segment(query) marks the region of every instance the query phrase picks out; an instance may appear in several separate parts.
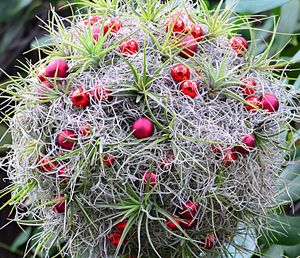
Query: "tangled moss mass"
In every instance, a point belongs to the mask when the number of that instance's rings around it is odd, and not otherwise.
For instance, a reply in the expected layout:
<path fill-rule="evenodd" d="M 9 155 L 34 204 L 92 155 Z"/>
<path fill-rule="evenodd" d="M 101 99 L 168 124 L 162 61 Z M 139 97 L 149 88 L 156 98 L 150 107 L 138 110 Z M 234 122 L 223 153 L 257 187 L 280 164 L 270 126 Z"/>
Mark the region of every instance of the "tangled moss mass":
<path fill-rule="evenodd" d="M 36 235 L 36 249 L 48 258 L 50 246 L 57 246 L 60 253 L 72 257 L 141 257 L 145 258 L 162 257 L 228 257 L 226 246 L 235 244 L 232 240 L 242 224 L 244 228 L 264 228 L 265 217 L 270 209 L 275 209 L 279 204 L 276 198 L 276 180 L 288 157 L 281 142 L 281 133 L 290 121 L 297 118 L 299 110 L 293 98 L 293 89 L 287 84 L 284 73 L 277 70 L 283 63 L 268 57 L 270 46 L 260 55 L 254 55 L 256 38 L 248 42 L 240 35 L 234 35 L 238 29 L 251 29 L 251 22 L 244 18 L 232 18 L 230 9 L 208 10 L 201 0 L 197 5 L 182 1 L 163 4 L 149 0 L 144 2 L 138 0 L 129 2 L 109 1 L 82 1 L 88 5 L 88 15 L 79 13 L 67 19 L 59 17 L 53 10 L 49 23 L 45 25 L 52 38 L 51 44 L 38 49 L 47 55 L 36 64 L 27 63 L 28 77 L 12 77 L 7 91 L 13 95 L 6 101 L 16 112 L 10 120 L 10 130 L 14 139 L 10 152 L 1 165 L 7 169 L 12 185 L 5 190 L 12 193 L 10 204 L 16 206 L 16 221 L 31 220 L 27 223 L 41 226 L 43 230 Z M 243 246 L 235 246 L 242 253 Z"/>

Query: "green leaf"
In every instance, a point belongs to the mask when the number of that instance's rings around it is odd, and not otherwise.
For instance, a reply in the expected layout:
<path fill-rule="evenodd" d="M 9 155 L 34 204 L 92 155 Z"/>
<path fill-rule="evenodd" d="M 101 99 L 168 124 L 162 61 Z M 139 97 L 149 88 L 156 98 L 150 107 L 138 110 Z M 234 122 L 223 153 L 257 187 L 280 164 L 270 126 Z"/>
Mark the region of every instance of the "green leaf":
<path fill-rule="evenodd" d="M 0 3 L 0 10 L 2 10 L 0 17 L 0 23 L 9 21 L 15 18 L 18 19 L 20 18 L 16 16 L 20 13 L 18 12 L 20 12 L 32 2 L 32 0 L 1 0 Z"/>
<path fill-rule="evenodd" d="M 283 247 L 279 245 L 272 245 L 268 250 L 267 252 L 263 254 L 263 257 L 268 258 L 282 258 L 284 253 Z"/>
<path fill-rule="evenodd" d="M 296 81 L 295 80 L 294 87 L 297 92 L 300 92 L 300 74 L 299 74 Z"/>
<path fill-rule="evenodd" d="M 234 10 L 236 12 L 241 13 L 245 13 L 254 14 L 262 12 L 276 8 L 281 6 L 287 3 L 291 0 L 242 0 L 237 1 L 235 0 L 226 0 L 226 7 L 229 8 L 233 7 L 235 5 Z"/>
<path fill-rule="evenodd" d="M 295 245 L 300 243 L 300 238 L 299 234 L 300 230 L 300 216 L 279 216 L 271 215 L 267 226 L 268 230 L 264 232 L 264 236 L 260 238 L 260 242 L 263 242 L 267 244 L 272 243 L 282 245 Z"/>
<path fill-rule="evenodd" d="M 6 125 L 4 124 L 0 124 L 0 153 L 6 151 L 6 147 L 4 147 L 4 145 L 12 143 L 11 142 L 11 135 L 9 131 L 8 133 L 8 129 Z"/>
<path fill-rule="evenodd" d="M 31 48 L 33 48 L 44 47 L 53 45 L 53 40 L 51 36 L 47 35 L 48 36 L 44 36 L 34 40 L 31 44 Z"/>
<path fill-rule="evenodd" d="M 250 258 L 254 254 L 256 247 L 256 239 L 254 229 L 249 228 L 244 225 L 245 224 L 239 223 L 237 230 L 238 233 L 233 237 L 232 244 L 231 244 L 224 248 L 228 249 L 227 250 L 226 253 L 226 257 L 243 258 Z"/>
<path fill-rule="evenodd" d="M 12 252 L 16 252 L 19 247 L 20 247 L 28 241 L 31 235 L 32 229 L 32 227 L 27 227 L 26 229 L 19 234 L 11 245 L 10 249 Z"/>

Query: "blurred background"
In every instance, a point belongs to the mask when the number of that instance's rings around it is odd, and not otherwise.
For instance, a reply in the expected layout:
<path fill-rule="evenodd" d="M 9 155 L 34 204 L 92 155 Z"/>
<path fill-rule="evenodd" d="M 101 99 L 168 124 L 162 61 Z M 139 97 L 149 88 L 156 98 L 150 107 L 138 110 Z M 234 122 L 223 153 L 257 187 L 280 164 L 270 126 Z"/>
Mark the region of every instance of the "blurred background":
<path fill-rule="evenodd" d="M 7 79 L 5 74 L 13 75 L 22 72 L 17 66 L 28 59 L 35 63 L 38 59 L 38 52 L 33 50 L 36 43 L 42 44 L 47 38 L 47 33 L 41 28 L 43 21 L 47 21 L 51 5 L 62 17 L 71 15 L 70 7 L 66 7 L 67 1 L 59 0 L 44 1 L 40 0 L 0 0 L 0 86 Z M 240 15 L 251 16 L 263 15 L 268 18 L 274 16 L 278 24 L 276 38 L 269 54 L 283 59 L 294 61 L 294 71 L 289 71 L 288 76 L 292 85 L 300 92 L 299 60 L 300 56 L 300 0 L 240 0 L 233 10 Z M 293 192 L 297 192 L 293 198 L 294 207 L 285 207 L 285 213 L 281 219 L 286 225 L 285 236 L 281 235 L 270 244 L 266 239 L 259 239 L 258 243 L 262 250 L 262 254 L 258 256 L 253 256 L 251 251 L 246 257 L 300 257 L 300 163 L 295 163 L 285 169 L 293 172 L 294 176 L 291 180 L 291 185 L 299 185 Z M 8 208 L 0 211 L 0 228 L 2 227 L 0 234 L 0 258 L 18 258 L 24 255 L 25 244 L 40 228 L 26 228 L 22 231 L 15 223 L 11 223 L 7 218 L 13 218 L 13 210 Z M 255 36 L 260 39 L 257 43 L 257 55 L 266 48 L 265 42 L 269 42 L 272 36 L 271 32 L 274 28 L 274 19 L 270 18 L 252 25 L 260 30 L 255 31 Z M 10 143 L 11 139 L 10 135 L 6 133 L 7 126 L 4 121 L 0 126 L 0 155 L 5 156 L 7 149 L 5 145 Z M 296 147 L 292 151 L 300 162 L 300 134 L 299 125 L 292 124 L 298 131 L 291 136 Z M 6 178 L 5 171 L 0 172 L 0 190 L 9 184 Z M 8 114 L 8 109 L 2 104 L 4 99 L 0 98 L 0 120 Z M 212 10 L 220 1 L 206 0 L 207 4 Z M 231 6 L 236 0 L 225 0 L 223 6 Z M 249 40 L 250 35 L 244 31 L 239 32 Z M 8 199 L 0 198 L 0 207 Z M 32 258 L 34 251 L 25 255 Z M 283 230 L 276 223 L 273 227 Z M 72 0 L 68 3 L 80 2 L 80 0 Z M 276 54 L 283 49 L 280 55 Z M 52 250 L 53 256 L 56 250 Z"/>

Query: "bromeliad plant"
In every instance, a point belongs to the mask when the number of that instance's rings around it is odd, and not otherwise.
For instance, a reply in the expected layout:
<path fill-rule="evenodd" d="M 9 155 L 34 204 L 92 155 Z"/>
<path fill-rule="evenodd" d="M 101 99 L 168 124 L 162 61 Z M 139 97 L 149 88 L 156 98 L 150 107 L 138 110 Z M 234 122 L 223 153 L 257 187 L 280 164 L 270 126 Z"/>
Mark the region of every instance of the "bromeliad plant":
<path fill-rule="evenodd" d="M 286 160 L 286 151 L 279 138 L 288 122 L 298 118 L 293 89 L 287 84 L 284 74 L 279 72 L 287 63 L 267 58 L 270 47 L 259 56 L 253 56 L 246 40 L 240 35 L 235 35 L 236 29 L 250 29 L 248 20 L 239 18 L 239 22 L 232 18 L 230 9 L 221 10 L 222 2 L 214 12 L 208 10 L 202 0 L 196 5 L 184 1 L 161 4 L 153 0 L 111 1 L 83 1 L 89 8 L 88 15 L 79 14 L 64 20 L 53 12 L 47 28 L 53 40 L 53 46 L 40 48 L 48 56 L 34 65 L 28 64 L 26 78 L 12 77 L 5 92 L 12 95 L 6 101 L 13 106 L 15 114 L 10 120 L 10 130 L 14 139 L 10 151 L 3 163 L 13 184 L 2 192 L 13 194 L 8 204 L 16 207 L 16 221 L 23 223 L 26 218 L 32 218 L 27 223 L 41 226 L 43 230 L 39 234 L 35 243 L 35 254 L 41 251 L 46 258 L 48 249 L 55 244 L 60 254 L 72 257 L 227 257 L 227 245 L 233 245 L 232 238 L 242 227 L 264 229 L 268 211 L 277 209 L 275 182 Z M 17 208 L 24 203 L 28 204 L 25 211 Z M 243 246 L 236 246 L 241 253 Z"/>

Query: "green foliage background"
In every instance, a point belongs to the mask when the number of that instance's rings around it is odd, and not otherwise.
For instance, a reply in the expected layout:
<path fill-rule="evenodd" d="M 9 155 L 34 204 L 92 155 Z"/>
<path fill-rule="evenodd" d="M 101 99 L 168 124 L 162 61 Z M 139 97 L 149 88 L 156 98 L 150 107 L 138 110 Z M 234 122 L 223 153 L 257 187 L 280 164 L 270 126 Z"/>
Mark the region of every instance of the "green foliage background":
<path fill-rule="evenodd" d="M 37 0 L 0 0 L 0 83 L 5 81 L 5 73 L 12 74 L 21 71 L 16 68 L 18 64 L 17 60 L 24 62 L 28 59 L 34 61 L 38 59 L 38 53 L 29 50 L 37 43 L 42 44 L 47 36 L 41 27 L 43 21 L 48 20 L 48 11 L 51 5 L 62 15 L 67 16 L 72 13 L 69 7 L 61 8 L 68 3 L 63 0 L 53 0 L 49 1 Z M 255 46 L 258 54 L 266 48 L 265 42 L 270 42 L 272 35 L 272 31 L 276 28 L 276 36 L 269 55 L 284 59 L 294 61 L 293 71 L 287 71 L 290 82 L 300 94 L 300 61 L 300 0 L 239 0 L 225 0 L 223 6 L 233 9 L 236 13 L 250 17 L 262 18 L 262 16 L 268 18 L 254 24 L 253 26 L 260 29 L 255 30 Z M 282 188 L 279 195 L 280 200 L 289 200 L 291 197 L 294 203 L 294 207 L 283 207 L 284 212 L 275 218 L 285 224 L 284 229 L 278 221 L 269 227 L 278 230 L 278 233 L 267 238 L 259 238 L 257 243 L 262 253 L 258 256 L 253 255 L 255 248 L 255 239 L 248 234 L 237 236 L 235 240 L 241 243 L 250 250 L 242 257 L 268 257 L 272 258 L 287 257 L 300 257 L 300 128 L 298 124 L 292 126 L 299 130 L 293 134 L 287 132 L 282 136 L 287 146 L 295 157 L 296 163 L 287 167 L 281 175 L 288 182 L 289 193 Z M 24 243 L 39 229 L 29 228 L 20 233 L 13 226 L 10 233 L 14 239 L 10 244 L 5 237 L 0 238 L 0 257 L 23 257 Z M 5 155 L 6 149 L 5 145 L 11 141 L 10 135 L 6 133 L 7 125 L 3 121 L 0 125 L 0 154 Z M 0 120 L 6 116 L 8 112 L 7 108 L 0 104 Z M 206 0 L 208 7 L 213 8 L 221 1 Z M 250 36 L 246 31 L 236 32 L 241 33 L 250 41 Z M 234 258 L 240 258 L 240 255 L 235 255 L 235 250 L 229 248 Z M 7 216 L 7 212 L 1 215 L 2 220 Z M 1 178 L 6 178 L 3 170 Z M 1 225 L 5 224 L 5 221 L 1 221 Z M 25 257 L 31 257 L 30 253 Z"/>

